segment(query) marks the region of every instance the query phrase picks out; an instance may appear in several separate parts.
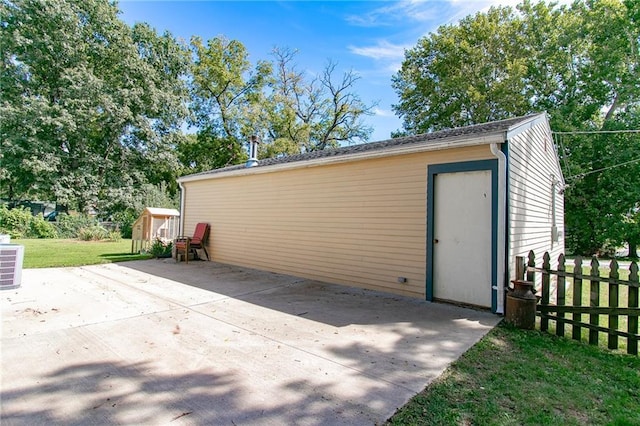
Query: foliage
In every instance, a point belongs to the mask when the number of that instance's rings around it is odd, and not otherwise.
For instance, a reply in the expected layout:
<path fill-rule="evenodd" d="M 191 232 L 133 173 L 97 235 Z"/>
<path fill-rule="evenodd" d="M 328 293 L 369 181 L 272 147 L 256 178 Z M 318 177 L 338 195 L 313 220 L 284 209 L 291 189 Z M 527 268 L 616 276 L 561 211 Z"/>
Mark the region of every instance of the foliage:
<path fill-rule="evenodd" d="M 131 208 L 126 210 L 117 212 L 113 214 L 111 218 L 113 223 L 115 223 L 117 228 L 121 234 L 123 238 L 132 238 L 132 226 L 135 221 L 139 215 L 135 213 Z"/>
<path fill-rule="evenodd" d="M 452 364 L 442 376 L 396 412 L 387 425 L 400 425 L 501 424 L 528 425 L 639 424 L 640 412 L 636 409 L 640 403 L 640 394 L 636 391 L 640 385 L 640 358 L 634 356 L 614 354 L 599 348 L 535 331 L 522 331 L 501 324 L 489 333 L 458 360 Z"/>
<path fill-rule="evenodd" d="M 366 105 L 356 93 L 352 91 L 359 78 L 353 71 L 345 71 L 339 79 L 335 77 L 337 64 L 329 60 L 320 74 L 310 79 L 305 78 L 305 74 L 297 69 L 295 62 L 296 51 L 277 48 L 273 50 L 275 75 L 269 82 L 270 94 L 266 97 L 262 121 L 266 127 L 266 140 L 270 142 L 262 149 L 267 156 L 285 155 L 320 150 L 350 142 L 367 140 L 373 130 L 361 121 L 364 116 L 371 115 L 374 105 Z"/>
<path fill-rule="evenodd" d="M 113 231 L 108 231 L 106 238 L 106 240 L 114 242 L 118 242 L 122 240 L 123 237 L 122 236 L 121 232 L 117 230 L 111 230 Z"/>
<path fill-rule="evenodd" d="M 565 217 L 568 231 L 567 248 L 570 252 L 589 255 L 603 250 L 605 245 L 613 245 L 619 247 L 626 243 L 629 248 L 628 257 L 637 257 L 637 249 L 640 242 L 640 160 L 638 153 L 640 146 L 640 135 L 631 133 L 610 134 L 606 133 L 585 135 L 558 135 L 557 139 L 567 158 L 566 171 L 568 186 L 565 193 L 566 208 L 570 213 Z M 638 106 L 616 115 L 604 124 L 604 130 L 623 130 L 627 128 L 640 128 L 640 115 Z"/>
<path fill-rule="evenodd" d="M 9 234 L 13 238 L 21 238 L 29 234 L 30 228 L 30 223 L 32 219 L 32 215 L 29 209 L 22 207 L 15 208 L 10 210 L 4 205 L 0 205 L 0 233 Z"/>
<path fill-rule="evenodd" d="M 99 241 L 107 239 L 108 235 L 109 235 L 109 231 L 103 227 L 99 225 L 95 225 L 85 228 L 81 228 L 78 233 L 78 238 L 82 241 Z"/>
<path fill-rule="evenodd" d="M 99 0 L 62 0 L 53 2 L 42 0 L 1 1 L 0 44 L 2 48 L 2 72 L 0 76 L 0 126 L 3 168 L 0 174 L 0 195 L 9 199 L 35 198 L 55 201 L 81 211 L 87 211 L 118 194 L 126 194 L 141 184 L 166 182 L 174 183 L 178 164 L 172 147 L 179 143 L 180 127 L 186 114 L 186 91 L 184 77 L 189 61 L 188 51 L 169 34 L 159 35 L 146 24 L 127 25 L 119 19 L 115 3 Z"/>
<path fill-rule="evenodd" d="M 220 37 L 213 38 L 205 44 L 200 37 L 193 37 L 191 43 L 194 58 L 191 87 L 193 122 L 199 129 L 195 146 L 192 142 L 191 148 L 196 146 L 201 150 L 212 149 L 211 162 L 214 167 L 222 167 L 243 162 L 246 158 L 243 148 L 243 141 L 254 132 L 254 119 L 250 112 L 261 99 L 262 90 L 271 71 L 270 66 L 266 61 L 258 62 L 253 70 L 248 58 L 248 52 L 241 42 Z M 190 168 L 193 158 L 183 162 Z"/>
<path fill-rule="evenodd" d="M 402 67 L 392 80 L 400 101 L 393 109 L 403 118 L 403 135 L 484 122 L 541 111 L 548 111 L 552 129 L 563 132 L 638 129 L 640 124 L 640 2 L 618 0 L 589 0 L 561 6 L 526 0 L 516 8 L 500 7 L 462 19 L 459 23 L 442 26 L 437 32 L 421 38 L 416 46 L 406 52 Z M 570 183 L 565 193 L 568 249 L 577 254 L 590 255 L 598 251 L 605 241 L 624 242 L 637 246 L 638 224 L 634 214 L 640 201 L 640 175 L 636 166 L 614 167 L 637 157 L 639 139 L 626 135 L 618 137 L 607 134 L 600 137 L 589 135 L 565 138 L 560 148 L 563 170 Z"/>
<path fill-rule="evenodd" d="M 101 211 L 104 212 L 104 218 L 109 220 L 114 223 L 124 238 L 131 238 L 132 234 L 132 225 L 146 207 L 174 208 L 178 208 L 179 202 L 178 193 L 172 195 L 166 184 L 162 183 L 158 185 L 145 184 L 133 189 L 130 193 L 122 193 L 114 197 L 112 201 L 106 200 L 101 205 Z"/>
<path fill-rule="evenodd" d="M 247 49 L 239 41 L 216 37 L 205 43 L 198 37 L 193 37 L 189 46 L 179 42 L 169 33 L 159 34 L 145 22 L 130 26 L 119 19 L 117 3 L 105 0 L 0 0 L 0 42 L 2 61 L 0 80 L 0 196 L 10 200 L 37 199 L 52 201 L 84 213 L 96 212 L 101 219 L 119 214 L 124 235 L 129 235 L 130 217 L 139 214 L 141 202 L 154 186 L 174 198 L 178 190 L 176 178 L 181 175 L 245 162 L 244 142 L 255 133 L 265 142 L 263 155 L 280 155 L 316 150 L 359 139 L 366 140 L 371 131 L 361 123 L 361 116 L 372 113 L 352 91 L 358 78 L 350 71 L 334 82 L 335 65 L 330 63 L 321 75 L 309 81 L 291 65 L 292 53 L 277 52 L 275 63 L 260 60 L 254 66 L 249 62 Z M 197 131 L 196 135 L 184 135 L 181 130 L 187 120 Z M 273 74 L 274 64 L 279 67 L 278 74 Z"/>
<path fill-rule="evenodd" d="M 18 207 L 13 209 L 9 209 L 4 205 L 0 205 L 0 233 L 4 234 L 8 234 L 13 238 L 57 238 L 57 231 L 55 227 L 52 223 L 45 221 L 42 214 L 38 214 L 37 216 L 33 216 L 29 208 L 23 207 Z"/>
<path fill-rule="evenodd" d="M 437 33 L 422 38 L 415 47 L 407 51 L 401 70 L 393 77 L 393 86 L 401 100 L 393 109 L 404 119 L 403 127 L 406 132 L 423 132 L 483 122 L 545 110 L 550 113 L 554 127 L 560 129 L 583 127 L 588 123 L 601 123 L 639 100 L 638 38 L 640 34 L 639 25 L 631 22 L 631 10 L 617 0 L 594 0 L 561 7 L 525 1 L 516 10 L 510 7 L 492 8 L 487 12 L 464 18 L 459 24 L 440 27 Z M 607 115 L 600 116 L 603 108 Z"/>
<path fill-rule="evenodd" d="M 193 78 L 191 86 L 193 119 L 192 124 L 199 129 L 197 135 L 189 136 L 177 148 L 184 173 L 193 173 L 244 162 L 246 155 L 243 144 L 254 134 L 263 142 L 260 148 L 260 157 L 297 154 L 338 146 L 343 143 L 367 140 L 373 130 L 363 123 L 362 117 L 372 114 L 373 105 L 366 105 L 353 90 L 359 78 L 354 72 L 348 71 L 336 78 L 337 64 L 329 61 L 320 74 L 309 78 L 302 72 L 297 70 L 294 62 L 296 51 L 274 48 L 272 62 L 260 61 L 253 67 L 248 60 L 248 53 L 241 42 L 220 37 L 209 40 L 206 45 L 196 36 L 192 40 L 192 49 L 195 59 L 192 70 Z"/>
<path fill-rule="evenodd" d="M 41 238 L 58 238 L 58 234 L 57 229 L 53 223 L 46 221 L 41 213 L 32 217 L 30 224 L 30 231 L 28 237 Z"/>
<path fill-rule="evenodd" d="M 83 214 L 72 214 L 61 213 L 57 218 L 56 226 L 58 231 L 59 238 L 79 238 L 80 232 L 82 229 L 91 227 L 97 225 L 97 220 L 93 217 Z"/>
<path fill-rule="evenodd" d="M 151 256 L 147 254 L 130 253 L 131 245 L 131 240 L 124 239 L 119 241 L 102 241 L 98 242 L 92 241 L 87 242 L 78 240 L 58 239 L 37 240 L 33 239 L 15 240 L 16 244 L 24 245 L 25 249 L 23 264 L 23 268 L 41 268 L 77 266 L 149 259 Z"/>
<path fill-rule="evenodd" d="M 159 238 L 156 238 L 153 243 L 149 251 L 149 252 L 153 257 L 158 258 L 167 257 L 171 257 L 173 244 L 171 241 L 166 242 Z"/>

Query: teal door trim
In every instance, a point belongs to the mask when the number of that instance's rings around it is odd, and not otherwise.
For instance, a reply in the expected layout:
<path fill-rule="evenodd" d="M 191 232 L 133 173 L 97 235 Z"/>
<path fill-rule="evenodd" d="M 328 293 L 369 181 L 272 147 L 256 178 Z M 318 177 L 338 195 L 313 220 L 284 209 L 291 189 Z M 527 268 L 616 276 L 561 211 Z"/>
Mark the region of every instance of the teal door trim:
<path fill-rule="evenodd" d="M 429 165 L 427 172 L 428 177 L 427 186 L 427 235 L 426 250 L 427 254 L 426 287 L 426 301 L 433 301 L 434 297 L 433 292 L 433 270 L 434 264 L 433 253 L 435 224 L 434 223 L 434 181 L 437 174 L 488 170 L 491 172 L 491 178 L 492 196 L 491 203 L 492 209 L 491 222 L 491 309 L 494 313 L 497 308 L 497 293 L 496 285 L 501 289 L 501 283 L 497 283 L 497 237 L 498 225 L 497 220 L 498 216 L 497 212 L 498 206 L 498 161 L 497 160 L 482 160 L 452 163 Z M 461 267 L 464 263 L 464 259 L 460 259 Z M 471 270 L 470 276 L 474 276 Z"/>

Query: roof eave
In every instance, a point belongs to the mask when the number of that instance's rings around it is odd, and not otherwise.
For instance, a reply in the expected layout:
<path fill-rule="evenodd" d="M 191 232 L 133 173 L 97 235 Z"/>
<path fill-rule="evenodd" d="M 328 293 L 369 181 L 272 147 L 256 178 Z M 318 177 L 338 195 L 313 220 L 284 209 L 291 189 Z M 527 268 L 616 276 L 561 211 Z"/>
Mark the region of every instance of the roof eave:
<path fill-rule="evenodd" d="M 500 130 L 477 136 L 461 136 L 448 138 L 438 142 L 420 143 L 377 150 L 353 153 L 332 157 L 326 157 L 286 163 L 282 163 L 260 167 L 238 169 L 225 172 L 207 173 L 179 177 L 177 182 L 182 183 L 221 178 L 268 173 L 293 169 L 314 167 L 331 164 L 336 164 L 378 158 L 455 148 L 459 148 L 496 143 L 503 143 L 507 135 L 505 130 Z"/>

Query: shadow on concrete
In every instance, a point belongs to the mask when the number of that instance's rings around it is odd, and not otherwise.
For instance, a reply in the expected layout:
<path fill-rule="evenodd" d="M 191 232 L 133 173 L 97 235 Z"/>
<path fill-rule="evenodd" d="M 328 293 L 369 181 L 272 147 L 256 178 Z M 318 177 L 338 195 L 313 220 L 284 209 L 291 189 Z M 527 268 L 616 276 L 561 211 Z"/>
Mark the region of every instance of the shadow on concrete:
<path fill-rule="evenodd" d="M 40 365 L 21 382 L 15 373 L 12 384 L 3 381 L 1 418 L 3 425 L 63 424 L 74 425 L 97 424 L 217 424 L 366 425 L 382 424 L 500 320 L 490 313 L 283 275 L 209 262 L 175 263 L 171 259 L 127 262 L 123 264 L 70 269 L 67 274 L 80 281 L 79 288 L 99 284 L 99 297 L 90 303 L 135 303 L 136 295 L 154 296 L 164 302 L 149 305 L 163 310 L 144 312 L 123 310 L 123 317 L 109 317 L 107 321 L 90 320 L 87 325 L 8 339 L 3 353 L 14 352 L 11 363 L 51 360 L 52 365 Z M 84 345 L 87 338 L 94 338 L 92 358 L 69 358 L 56 352 L 61 337 L 71 334 L 65 341 L 73 345 Z M 156 341 L 159 351 L 144 350 L 138 341 L 142 338 Z M 137 330 L 123 339 L 115 335 L 124 326 Z M 20 310 L 39 308 L 38 302 L 27 302 Z M 160 318 L 171 318 L 170 323 L 160 323 Z M 177 325 L 183 332 L 170 334 Z M 178 284 L 182 284 L 206 291 L 188 289 Z M 58 290 L 67 284 L 56 283 Z"/>
<path fill-rule="evenodd" d="M 204 372 L 168 375 L 154 374 L 145 363 L 127 364 L 119 362 L 103 362 L 72 365 L 56 371 L 46 377 L 36 386 L 26 387 L 2 393 L 3 405 L 10 406 L 16 400 L 28 398 L 35 401 L 44 400 L 49 402 L 38 407 L 37 403 L 27 409 L 18 410 L 8 409 L 2 411 L 2 425 L 63 424 L 73 426 L 82 426 L 90 424 L 185 424 L 214 425 L 266 424 L 321 425 L 326 424 L 326 419 L 344 418 L 344 424 L 377 424 L 376 419 L 367 417 L 358 405 L 343 401 L 330 402 L 331 394 L 327 387 L 304 380 L 289 381 L 279 386 L 282 391 L 295 391 L 299 398 L 293 403 L 279 403 L 276 394 L 266 394 L 263 405 L 249 405 L 245 394 L 251 390 L 240 388 L 231 374 Z M 68 402 L 75 395 L 83 395 L 74 402 Z M 54 400 L 60 400 L 60 405 L 53 404 Z M 372 399 L 371 404 L 380 402 Z"/>
<path fill-rule="evenodd" d="M 247 302 L 270 309 L 338 327 L 355 324 L 372 324 L 411 323 L 423 329 L 435 320 L 444 319 L 451 321 L 467 319 L 476 322 L 480 325 L 492 327 L 496 321 L 496 316 L 487 311 L 459 307 L 441 303 L 433 303 L 409 297 L 398 296 L 388 293 L 332 284 L 281 274 L 213 262 L 196 261 L 188 263 L 165 260 L 134 261 L 118 264 L 121 266 Z"/>

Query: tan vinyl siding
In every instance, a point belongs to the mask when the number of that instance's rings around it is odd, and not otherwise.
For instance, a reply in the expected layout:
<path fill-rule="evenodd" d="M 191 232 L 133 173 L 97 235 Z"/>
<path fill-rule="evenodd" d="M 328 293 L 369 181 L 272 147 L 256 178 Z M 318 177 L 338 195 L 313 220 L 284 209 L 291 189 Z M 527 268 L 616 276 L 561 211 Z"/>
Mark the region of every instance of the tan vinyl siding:
<path fill-rule="evenodd" d="M 509 142 L 509 252 L 508 256 L 510 273 L 510 279 L 514 278 L 515 267 L 514 260 L 515 256 L 526 256 L 530 250 L 534 250 L 540 261 L 545 250 L 550 252 L 553 264 L 555 264 L 560 253 L 564 252 L 564 213 L 563 196 L 558 193 L 558 187 L 555 192 L 556 202 L 555 212 L 559 238 L 557 242 L 552 241 L 552 175 L 559 182 L 562 178 L 548 125 L 541 123 L 511 138 Z"/>
<path fill-rule="evenodd" d="M 308 278 L 424 298 L 426 273 L 426 199 L 427 165 L 493 158 L 487 145 L 478 146 L 306 167 L 239 176 L 218 177 L 185 183 L 185 231 L 193 230 L 197 222 L 205 221 L 211 224 L 209 247 L 213 260 Z M 403 285 L 397 282 L 398 277 L 406 277 L 409 281 Z"/>

